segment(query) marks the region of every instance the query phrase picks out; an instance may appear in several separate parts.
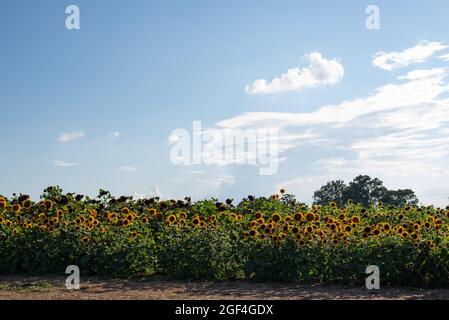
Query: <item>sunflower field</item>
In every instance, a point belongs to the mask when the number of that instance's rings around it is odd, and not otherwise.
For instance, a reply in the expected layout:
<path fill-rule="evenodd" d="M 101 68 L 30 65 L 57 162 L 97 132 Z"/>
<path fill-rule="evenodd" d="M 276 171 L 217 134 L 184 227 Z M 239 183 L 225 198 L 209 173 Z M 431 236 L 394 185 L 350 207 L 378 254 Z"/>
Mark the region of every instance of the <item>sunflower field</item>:
<path fill-rule="evenodd" d="M 71 193 L 64 194 L 59 187 L 49 187 L 43 193 L 39 201 L 35 202 L 25 195 L 13 195 L 12 199 L 0 195 L 0 274 L 62 274 L 68 265 L 78 265 L 82 275 L 93 275 L 105 277 L 147 277 L 161 275 L 170 279 L 207 280 L 222 281 L 240 279 L 262 282 L 285 282 L 363 285 L 366 277 L 365 268 L 369 265 L 377 265 L 380 270 L 381 282 L 386 285 L 426 287 L 424 286 L 449 286 L 449 208 L 414 206 L 399 208 L 378 203 L 367 208 L 350 201 L 341 209 L 334 202 L 326 206 L 309 206 L 299 202 L 283 190 L 277 195 L 258 198 L 249 196 L 236 205 L 231 198 L 222 203 L 214 199 L 192 202 L 190 199 L 162 201 L 158 198 L 134 200 L 130 197 L 113 197 L 109 192 L 101 190 L 99 196 L 93 199 L 85 196 Z"/>

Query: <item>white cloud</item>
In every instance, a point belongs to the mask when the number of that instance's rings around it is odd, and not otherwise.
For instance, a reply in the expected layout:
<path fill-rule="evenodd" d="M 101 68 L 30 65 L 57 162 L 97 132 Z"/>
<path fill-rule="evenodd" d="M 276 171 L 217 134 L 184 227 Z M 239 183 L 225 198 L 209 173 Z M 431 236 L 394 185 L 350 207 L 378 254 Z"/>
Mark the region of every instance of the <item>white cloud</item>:
<path fill-rule="evenodd" d="M 123 171 L 130 172 L 135 172 L 138 170 L 133 166 L 123 166 L 119 168 Z"/>
<path fill-rule="evenodd" d="M 52 165 L 56 167 L 70 167 L 79 166 L 79 164 L 75 163 L 66 162 L 61 160 L 54 160 L 53 162 L 52 160 Z"/>
<path fill-rule="evenodd" d="M 61 143 L 66 143 L 75 140 L 81 139 L 85 137 L 85 133 L 82 131 L 74 131 L 70 132 L 67 132 L 63 133 L 59 136 L 58 141 Z"/>
<path fill-rule="evenodd" d="M 380 68 L 385 70 L 390 71 L 397 68 L 406 67 L 412 64 L 425 62 L 428 58 L 432 57 L 435 53 L 449 47 L 439 42 L 422 42 L 416 46 L 405 50 L 401 52 L 379 52 L 375 54 L 372 63 L 376 66 Z"/>
<path fill-rule="evenodd" d="M 208 186 L 213 188 L 214 189 L 218 189 L 224 185 L 230 185 L 234 184 L 235 180 L 235 177 L 231 175 L 227 174 L 218 174 L 218 175 L 211 177 L 207 179 L 201 179 L 199 178 L 195 180 L 203 186 Z"/>
<path fill-rule="evenodd" d="M 439 57 L 439 58 L 444 61 L 449 61 L 449 54 L 446 54 Z"/>
<path fill-rule="evenodd" d="M 383 85 L 368 96 L 334 105 L 323 106 L 315 111 L 303 113 L 259 112 L 244 113 L 217 123 L 215 128 L 223 130 L 231 129 L 262 128 L 275 125 L 281 132 L 279 140 L 288 147 L 280 148 L 280 155 L 285 158 L 302 155 L 294 160 L 299 162 L 304 174 L 279 183 L 293 193 L 308 197 L 321 185 L 336 178 L 348 181 L 362 173 L 381 178 L 392 188 L 411 188 L 415 190 L 422 201 L 429 204 L 438 200 L 440 205 L 443 200 L 431 194 L 433 189 L 446 183 L 449 176 L 447 165 L 449 161 L 449 97 L 448 70 L 443 68 L 414 70 L 398 77 L 397 81 Z M 295 154 L 289 150 L 299 150 Z M 287 161 L 286 166 L 292 163 Z"/>
<path fill-rule="evenodd" d="M 109 134 L 109 139 L 111 140 L 115 140 L 121 137 L 121 136 L 120 132 L 116 131 Z"/>
<path fill-rule="evenodd" d="M 303 68 L 296 68 L 290 69 L 279 77 L 274 79 L 270 83 L 265 79 L 259 79 L 246 86 L 245 92 L 249 94 L 271 94 L 290 91 L 301 91 L 306 88 L 313 88 L 325 85 L 329 85 L 337 83 L 344 77 L 344 68 L 336 59 L 330 60 L 323 58 L 321 54 L 316 52 L 313 52 L 306 56 L 310 66 Z"/>
<path fill-rule="evenodd" d="M 203 174 L 206 172 L 199 170 L 192 170 L 190 171 L 189 172 L 189 173 L 194 174 Z"/>

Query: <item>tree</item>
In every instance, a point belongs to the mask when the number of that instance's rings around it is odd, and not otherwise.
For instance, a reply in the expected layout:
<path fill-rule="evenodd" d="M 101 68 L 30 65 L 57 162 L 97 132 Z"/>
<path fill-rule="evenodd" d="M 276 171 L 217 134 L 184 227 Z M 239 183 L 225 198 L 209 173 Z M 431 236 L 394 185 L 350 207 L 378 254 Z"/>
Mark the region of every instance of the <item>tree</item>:
<path fill-rule="evenodd" d="M 354 203 L 364 204 L 364 206 L 368 206 L 372 203 L 376 203 L 384 196 L 387 191 L 387 189 L 383 186 L 383 182 L 377 178 L 372 179 L 372 178 L 366 175 L 359 175 L 350 182 L 349 185 L 343 194 L 344 200 L 352 199 Z"/>
<path fill-rule="evenodd" d="M 321 190 L 316 191 L 313 196 L 315 204 L 323 205 L 327 205 L 331 202 L 336 202 L 339 207 L 345 206 L 344 195 L 347 188 L 346 184 L 341 180 L 337 180 L 335 181 L 331 181 L 326 184 L 319 189 Z"/>
<path fill-rule="evenodd" d="M 401 189 L 397 190 L 388 190 L 385 194 L 380 200 L 385 204 L 401 207 L 409 205 L 416 205 L 420 202 L 419 201 L 414 192 L 410 189 Z"/>
<path fill-rule="evenodd" d="M 365 206 L 381 202 L 386 205 L 402 206 L 411 205 L 417 205 L 419 201 L 415 194 L 411 189 L 390 190 L 383 186 L 383 182 L 377 178 L 372 178 L 366 175 L 360 175 L 355 178 L 347 185 L 341 180 L 331 181 L 329 182 L 314 193 L 314 204 L 326 205 L 333 201 L 337 203 L 340 207 L 344 207 L 350 198 L 355 203 L 361 204 Z"/>

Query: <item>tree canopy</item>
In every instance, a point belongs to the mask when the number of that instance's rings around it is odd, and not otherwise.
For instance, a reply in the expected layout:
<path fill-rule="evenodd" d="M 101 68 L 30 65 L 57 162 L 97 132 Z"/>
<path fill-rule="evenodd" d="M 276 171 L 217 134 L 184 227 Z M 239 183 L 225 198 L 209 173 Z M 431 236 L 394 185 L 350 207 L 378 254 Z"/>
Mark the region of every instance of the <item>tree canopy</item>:
<path fill-rule="evenodd" d="M 331 201 L 337 203 L 340 207 L 344 207 L 350 199 L 355 203 L 358 203 L 367 206 L 381 202 L 386 205 L 404 206 L 409 205 L 417 205 L 419 201 L 414 191 L 410 189 L 388 190 L 380 179 L 371 177 L 366 175 L 360 175 L 355 178 L 347 185 L 341 180 L 329 181 L 313 194 L 314 204 L 325 205 L 329 204 Z"/>

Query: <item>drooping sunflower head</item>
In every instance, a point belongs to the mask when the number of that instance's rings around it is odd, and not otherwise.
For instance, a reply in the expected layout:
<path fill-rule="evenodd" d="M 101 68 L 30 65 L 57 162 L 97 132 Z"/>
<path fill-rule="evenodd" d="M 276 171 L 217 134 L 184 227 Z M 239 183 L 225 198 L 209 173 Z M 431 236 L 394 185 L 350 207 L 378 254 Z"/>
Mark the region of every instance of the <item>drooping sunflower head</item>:
<path fill-rule="evenodd" d="M 53 204 L 51 200 L 45 200 L 44 203 L 48 211 L 49 210 L 52 208 Z"/>

